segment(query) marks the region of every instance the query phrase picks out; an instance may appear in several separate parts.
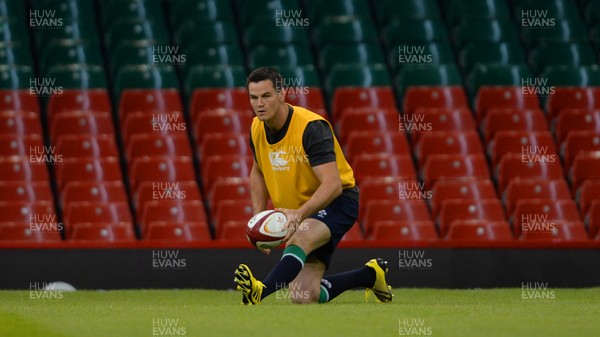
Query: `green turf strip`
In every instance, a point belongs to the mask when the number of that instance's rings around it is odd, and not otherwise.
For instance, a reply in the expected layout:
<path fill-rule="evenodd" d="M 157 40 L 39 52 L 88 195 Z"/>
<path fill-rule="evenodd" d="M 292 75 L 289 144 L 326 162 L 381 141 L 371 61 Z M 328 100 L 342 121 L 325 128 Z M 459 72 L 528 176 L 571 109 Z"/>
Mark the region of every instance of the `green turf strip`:
<path fill-rule="evenodd" d="M 47 299 L 31 299 L 30 291 L 0 291 L 0 336 L 52 337 L 183 336 L 280 336 L 325 337 L 404 336 L 446 336 L 469 337 L 516 336 L 537 337 L 598 336 L 600 329 L 600 288 L 584 289 L 555 289 L 539 290 L 530 297 L 554 297 L 542 299 L 523 299 L 522 289 L 475 290 L 395 289 L 394 303 L 365 303 L 364 291 L 354 291 L 345 293 L 331 303 L 323 305 L 291 305 L 288 294 L 281 292 L 272 295 L 259 306 L 250 307 L 240 306 L 240 294 L 232 291 L 192 290 L 79 291 L 71 293 L 63 292 L 61 298 Z"/>

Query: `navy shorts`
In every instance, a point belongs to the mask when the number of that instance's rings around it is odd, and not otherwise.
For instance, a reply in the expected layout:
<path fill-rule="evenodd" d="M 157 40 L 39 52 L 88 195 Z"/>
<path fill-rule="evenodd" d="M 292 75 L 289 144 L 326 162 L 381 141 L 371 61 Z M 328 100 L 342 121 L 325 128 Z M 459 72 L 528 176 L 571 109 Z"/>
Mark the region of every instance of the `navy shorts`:
<path fill-rule="evenodd" d="M 346 195 L 342 194 L 331 202 L 326 208 L 309 217 L 316 219 L 326 224 L 330 231 L 331 237 L 329 241 L 309 254 L 306 258 L 316 258 L 325 264 L 328 269 L 331 257 L 337 246 L 346 232 L 350 230 L 358 216 L 358 201 L 353 198 Z"/>

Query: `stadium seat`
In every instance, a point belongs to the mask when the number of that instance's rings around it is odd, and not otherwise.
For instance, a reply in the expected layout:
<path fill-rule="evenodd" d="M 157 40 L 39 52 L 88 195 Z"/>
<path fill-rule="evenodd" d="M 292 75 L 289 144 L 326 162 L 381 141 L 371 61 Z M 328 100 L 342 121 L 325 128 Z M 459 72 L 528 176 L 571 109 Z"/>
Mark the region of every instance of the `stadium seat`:
<path fill-rule="evenodd" d="M 53 202 L 53 198 L 49 183 L 47 182 L 37 182 L 15 181 L 0 181 L 0 202 L 18 201 L 27 201 L 31 202 L 40 201 L 44 201 Z"/>
<path fill-rule="evenodd" d="M 109 27 L 120 20 L 135 19 L 145 19 L 149 21 L 157 21 L 164 24 L 162 14 L 162 9 L 160 1 L 142 0 L 114 0 L 104 2 L 100 8 L 100 18 L 103 27 Z"/>
<path fill-rule="evenodd" d="M 364 179 L 360 184 L 359 205 L 360 205 L 359 214 L 363 215 L 367 204 L 371 201 L 384 200 L 399 200 L 399 193 L 401 185 L 399 184 L 409 184 L 410 187 L 418 185 L 418 181 L 409 179 L 405 180 L 398 177 L 379 177 L 377 178 Z"/>
<path fill-rule="evenodd" d="M 30 79 L 34 76 L 32 68 L 28 66 L 18 66 L 0 65 L 0 77 L 3 81 L 0 81 L 0 90 L 5 91 L 23 91 L 27 90 L 28 93 L 31 87 L 30 83 Z"/>
<path fill-rule="evenodd" d="M 63 20 L 63 24 L 60 29 L 39 29 L 34 36 L 35 47 L 41 51 L 46 49 L 53 44 L 60 43 L 61 40 L 79 40 L 86 44 L 95 45 L 99 44 L 98 32 L 96 26 L 88 24 L 87 20 L 81 20 L 79 19 L 71 21 Z M 23 41 L 23 39 L 18 39 L 15 41 Z M 59 15 L 55 11 L 55 15 Z"/>
<path fill-rule="evenodd" d="M 528 231 L 523 233 L 521 237 L 522 240 L 541 240 L 558 243 L 567 241 L 572 242 L 585 242 L 589 240 L 588 234 L 582 222 L 576 221 L 557 221 L 550 223 L 550 231 Z"/>
<path fill-rule="evenodd" d="M 61 112 L 74 111 L 112 112 L 108 91 L 105 89 L 99 89 L 79 90 L 71 89 L 69 90 L 64 90 L 61 95 L 54 95 L 49 98 L 48 105 L 48 115 L 51 119 L 57 114 Z"/>
<path fill-rule="evenodd" d="M 59 242 L 62 240 L 59 232 L 53 231 L 46 231 L 32 230 L 29 223 L 10 223 L 4 222 L 0 224 L 0 242 L 12 241 L 17 242 Z"/>
<path fill-rule="evenodd" d="M 216 181 L 213 186 L 213 187 L 208 196 L 208 205 L 212 212 L 214 211 L 219 203 L 224 200 L 250 200 L 250 187 L 248 178 L 229 178 Z"/>
<path fill-rule="evenodd" d="M 310 40 L 309 32 L 305 29 L 283 29 L 275 23 L 272 17 L 268 19 L 264 19 L 254 20 L 255 23 L 245 28 L 242 40 L 243 44 L 248 47 L 262 44 L 271 45 L 282 45 L 291 43 L 298 44 L 308 44 Z M 273 11 L 268 15 L 273 15 Z"/>
<path fill-rule="evenodd" d="M 286 93 L 290 95 L 294 93 L 303 92 L 306 87 L 310 87 L 321 86 L 321 80 L 316 67 L 312 65 L 274 65 L 273 68 L 277 69 L 281 74 L 283 78 L 283 82 L 284 86 L 287 86 Z"/>
<path fill-rule="evenodd" d="M 515 236 L 518 237 L 524 232 L 528 232 L 547 231 L 552 228 L 547 228 L 556 222 L 563 221 L 579 221 L 579 214 L 576 203 L 572 200 L 534 199 L 525 199 L 517 201 L 515 208 L 510 218 Z"/>
<path fill-rule="evenodd" d="M 412 140 L 413 146 L 418 142 L 420 136 L 429 132 L 456 131 L 476 131 L 476 125 L 471 111 L 467 108 L 419 108 L 411 115 L 404 115 L 402 122 L 406 123 L 400 131 L 409 134 Z M 407 124 L 412 124 L 409 128 Z"/>
<path fill-rule="evenodd" d="M 338 87 L 333 94 L 332 106 L 331 110 L 334 121 L 338 122 L 342 116 L 344 109 L 353 108 L 353 109 L 366 107 L 370 108 L 391 109 L 396 109 L 396 103 L 392 89 L 388 87 L 373 87 L 369 88 L 343 87 Z"/>
<path fill-rule="evenodd" d="M 46 163 L 32 163 L 31 157 L 0 157 L 0 181 L 20 181 L 35 182 L 39 181 L 44 182 L 48 182 L 49 175 Z"/>
<path fill-rule="evenodd" d="M 557 118 L 554 128 L 557 144 L 562 144 L 566 139 L 569 133 L 573 131 L 592 131 L 596 133 L 600 133 L 600 110 L 563 109 Z"/>
<path fill-rule="evenodd" d="M 428 220 L 418 221 L 395 221 L 378 221 L 373 224 L 371 232 L 367 239 L 368 240 L 374 240 L 380 242 L 393 241 L 395 244 L 399 244 L 411 242 L 429 242 L 436 241 L 438 237 L 435 227 L 432 221 Z"/>
<path fill-rule="evenodd" d="M 506 221 L 505 213 L 501 203 L 498 199 L 473 200 L 463 199 L 448 199 L 443 201 L 436 219 L 436 222 L 440 231 L 441 237 L 445 237 L 454 221 L 475 220 L 502 221 Z"/>
<path fill-rule="evenodd" d="M 509 241 L 514 239 L 508 222 L 504 221 L 476 220 L 455 220 L 450 225 L 446 235 L 446 239 L 456 242 L 462 242 L 491 241 Z"/>
<path fill-rule="evenodd" d="M 478 121 L 482 121 L 486 117 L 489 110 L 502 108 L 511 109 L 540 109 L 539 99 L 536 94 L 529 94 L 520 86 L 503 87 L 493 86 L 482 86 L 479 90 L 475 101 L 477 117 Z"/>
<path fill-rule="evenodd" d="M 478 95 L 481 88 L 485 86 L 523 86 L 525 79 L 533 78 L 528 68 L 525 64 L 515 64 L 505 65 L 499 64 L 483 65 L 481 64 L 474 67 L 470 75 L 467 85 L 472 98 L 476 98 Z"/>
<path fill-rule="evenodd" d="M 597 236 L 600 228 L 600 201 L 595 199 L 591 204 L 585 218 L 585 222 L 591 237 L 593 238 Z"/>
<path fill-rule="evenodd" d="M 121 126 L 122 139 L 123 139 L 126 146 L 130 143 L 131 138 L 135 135 L 140 134 L 154 134 L 166 136 L 183 135 L 187 135 L 188 125 L 182 112 L 178 111 L 169 111 L 171 112 L 151 113 L 139 112 L 129 113 L 125 118 Z"/>
<path fill-rule="evenodd" d="M 455 64 L 447 64 L 435 66 L 416 64 L 405 64 L 402 68 L 396 79 L 397 96 L 399 101 L 402 101 L 405 95 L 406 90 L 414 86 L 455 86 L 462 85 L 462 77 L 458 69 Z"/>
<path fill-rule="evenodd" d="M 221 20 L 212 22 L 208 21 L 201 21 L 197 22 L 190 20 L 181 24 L 174 33 L 174 40 L 177 45 L 186 46 L 192 45 L 196 43 L 227 44 L 238 44 L 238 34 L 234 21 L 225 21 Z"/>
<path fill-rule="evenodd" d="M 416 171 L 411 156 L 407 155 L 372 154 L 361 154 L 354 157 L 351 166 L 353 168 L 355 179 L 360 183 L 368 178 L 381 177 L 398 177 L 411 180 L 416 180 Z"/>
<path fill-rule="evenodd" d="M 600 179 L 600 151 L 596 151 L 594 152 L 581 152 L 575 156 L 573 163 L 569 171 L 569 178 L 573 194 L 580 188 L 584 181 Z"/>
<path fill-rule="evenodd" d="M 445 7 L 445 16 L 449 24 L 453 25 L 462 21 L 462 20 L 474 18 L 490 20 L 495 19 L 510 19 L 510 13 L 508 4 L 501 0 L 492 0 L 473 2 L 466 0 L 454 0 L 447 3 Z"/>
<path fill-rule="evenodd" d="M 186 97 L 190 97 L 194 90 L 201 88 L 228 88 L 245 87 L 246 83 L 246 72 L 242 66 L 214 66 L 210 67 L 206 66 L 195 66 L 189 70 L 185 77 L 184 86 Z"/>
<path fill-rule="evenodd" d="M 526 58 L 520 45 L 508 42 L 498 42 L 500 43 L 482 41 L 484 42 L 471 42 L 465 45 L 460 51 L 458 55 L 459 64 L 466 73 L 470 73 L 474 67 L 480 64 L 501 64 L 505 65 L 512 64 L 521 64 L 526 62 Z"/>
<path fill-rule="evenodd" d="M 582 42 L 570 43 L 551 43 L 553 42 L 539 44 L 530 51 L 529 58 L 534 73 L 539 74 L 543 72 L 547 66 L 554 65 L 584 66 L 588 66 L 595 63 L 595 54 L 592 46 L 586 41 Z"/>
<path fill-rule="evenodd" d="M 299 0 L 277 0 L 275 1 L 254 3 L 249 1 L 241 1 L 238 3 L 239 9 L 238 17 L 243 27 L 254 26 L 261 24 L 268 24 L 264 21 L 270 21 L 275 27 L 275 23 L 273 19 L 273 13 L 278 10 L 290 10 L 290 11 L 303 9 Z M 284 30 L 281 26 L 277 26 L 279 29 Z"/>
<path fill-rule="evenodd" d="M 246 242 L 250 247 L 250 244 L 247 238 L 246 233 L 247 221 L 231 221 L 222 224 L 218 229 L 217 227 L 216 236 L 216 240 L 225 241 L 229 243 L 234 242 Z"/>
<path fill-rule="evenodd" d="M 600 199 L 600 180 L 585 180 L 582 184 L 576 196 L 577 201 L 580 209 L 581 218 L 584 218 L 590 209 L 593 202 Z"/>
<path fill-rule="evenodd" d="M 0 111 L 0 135 L 16 135 L 20 136 L 31 135 L 42 135 L 42 129 L 39 114 L 35 112 L 2 111 Z"/>
<path fill-rule="evenodd" d="M 112 157 L 107 157 L 103 158 L 64 158 L 62 165 L 57 166 L 55 173 L 57 184 L 61 191 L 65 188 L 67 183 L 72 181 L 99 182 L 122 180 L 122 176 L 118 158 Z"/>
<path fill-rule="evenodd" d="M 65 90 L 70 89 L 106 89 L 108 86 L 106 75 L 103 68 L 99 66 L 91 66 L 75 64 L 69 65 L 59 65 L 51 67 L 48 71 L 46 76 L 49 78 L 55 79 L 55 85 Z"/>
<path fill-rule="evenodd" d="M 131 223 L 126 222 L 122 223 L 81 222 L 73 225 L 68 231 L 67 240 L 71 241 L 100 242 L 104 244 L 111 242 L 131 242 L 136 240 Z"/>
<path fill-rule="evenodd" d="M 357 155 L 364 154 L 378 154 L 401 155 L 410 155 L 411 153 L 410 147 L 405 136 L 399 133 L 395 132 L 363 131 L 351 131 L 348 135 L 344 149 L 345 155 L 350 162 Z"/>
<path fill-rule="evenodd" d="M 206 170 L 202 172 L 202 179 L 205 191 L 211 192 L 213 184 L 218 180 L 232 178 L 244 178 L 249 177 L 253 162 L 252 156 L 247 156 L 243 157 L 237 156 L 214 156 L 207 159 L 207 163 L 203 164 Z"/>
<path fill-rule="evenodd" d="M 548 125 L 543 111 L 539 108 L 533 109 L 517 109 L 491 108 L 481 122 L 481 129 L 484 137 L 484 141 L 487 145 L 493 139 L 497 132 L 504 131 L 520 131 L 539 132 L 548 131 Z"/>
<path fill-rule="evenodd" d="M 54 66 L 61 65 L 70 65 L 85 64 L 91 66 L 102 66 L 103 62 L 101 55 L 100 50 L 96 44 L 82 43 L 82 41 L 75 42 L 76 40 L 60 40 L 55 43 L 50 44 L 47 48 L 42 51 L 40 59 L 40 67 L 42 70 L 42 74 L 45 74 L 48 69 Z"/>
<path fill-rule="evenodd" d="M 173 223 L 166 221 L 155 221 L 148 224 L 148 228 L 144 237 L 145 240 L 170 242 L 172 243 L 186 241 L 207 241 L 212 240 L 208 229 L 208 225 L 204 222 L 198 221 L 189 221 Z"/>
<path fill-rule="evenodd" d="M 558 116 L 561 110 L 566 109 L 578 109 L 587 110 L 600 109 L 600 88 L 594 87 L 556 87 L 554 91 L 554 95 L 550 95 L 546 101 L 545 109 L 547 112 L 547 117 L 549 122 Z"/>
<path fill-rule="evenodd" d="M 128 140 L 127 149 L 127 159 L 132 163 L 135 158 L 146 156 L 150 154 L 153 156 L 176 156 L 192 157 L 192 151 L 189 141 L 189 137 L 185 134 L 145 134 L 141 133 L 132 135 Z"/>
<path fill-rule="evenodd" d="M 229 3 L 216 0 L 203 0 L 199 1 L 195 0 L 182 0 L 169 4 L 169 19 L 171 26 L 176 29 L 178 27 L 183 23 L 188 21 L 195 22 L 226 21 L 233 22 L 234 19 L 232 7 Z"/>
<path fill-rule="evenodd" d="M 326 78 L 325 87 L 330 96 L 332 95 L 338 87 L 350 86 L 361 87 L 391 86 L 391 81 L 389 73 L 385 64 L 370 64 L 366 65 L 356 64 L 340 64 L 333 67 Z"/>
<path fill-rule="evenodd" d="M 369 2 L 364 0 L 337 0 L 333 1 L 321 0 L 312 0 L 307 3 L 308 17 L 317 25 L 318 25 L 325 21 L 337 21 L 360 20 L 369 20 L 371 19 Z"/>
<path fill-rule="evenodd" d="M 57 113 L 51 121 L 50 129 L 51 139 L 53 144 L 57 144 L 60 137 L 66 135 L 79 135 L 98 136 L 103 134 L 114 135 L 115 131 L 111 116 L 108 112 L 94 113 L 79 111 L 75 111 L 73 112 L 63 112 Z"/>
<path fill-rule="evenodd" d="M 163 221 L 175 223 L 183 223 L 191 221 L 198 222 L 206 222 L 207 220 L 203 202 L 196 200 L 174 200 L 170 201 L 162 200 L 158 200 L 154 201 L 148 201 L 144 204 L 139 223 L 142 229 L 142 233 L 146 233 L 148 229 L 148 224 L 158 221 Z"/>
<path fill-rule="evenodd" d="M 253 46 L 249 53 L 248 58 L 249 67 L 252 69 L 265 66 L 281 65 L 300 66 L 313 65 L 314 61 L 312 53 L 308 45 L 304 44 L 287 44 L 270 46 L 262 44 L 260 45 Z"/>
<path fill-rule="evenodd" d="M 64 212 L 63 219 L 66 227 L 66 231 L 69 232 L 75 224 L 84 222 L 101 223 L 113 223 L 111 224 L 125 223 L 132 224 L 132 216 L 127 202 L 119 202 L 113 201 L 101 202 L 79 201 L 75 201 L 68 204 Z"/>
<path fill-rule="evenodd" d="M 40 112 L 40 108 L 37 97 L 30 95 L 29 90 L 24 90 L 2 89 L 0 92 L 0 111 L 12 110 L 15 111 L 36 112 Z M 65 90 L 63 94 L 66 92 Z"/>
<path fill-rule="evenodd" d="M 341 144 L 345 144 L 347 136 L 351 132 L 361 131 L 384 132 L 397 132 L 398 128 L 399 115 L 396 110 L 390 110 L 375 108 L 360 108 L 362 109 L 345 110 L 337 124 L 336 133 Z"/>
<path fill-rule="evenodd" d="M 251 111 L 219 110 L 214 110 L 200 114 L 194 122 L 194 134 L 196 144 L 202 144 L 204 135 L 211 133 L 235 133 L 240 134 L 249 133 L 254 116 L 254 115 Z"/>
<path fill-rule="evenodd" d="M 156 112 L 179 111 L 183 112 L 183 109 L 178 90 L 176 89 L 152 89 L 148 90 L 140 89 L 127 89 L 124 90 L 120 99 L 119 108 L 119 112 L 120 120 L 123 120 L 123 116 L 128 113 L 140 111 L 143 112 Z"/>
<path fill-rule="evenodd" d="M 521 38 L 525 46 L 529 49 L 543 43 L 552 42 L 564 43 L 577 42 L 584 42 L 587 38 L 586 33 L 586 29 L 578 17 L 578 12 L 573 19 L 569 19 L 555 18 L 554 25 L 549 29 L 525 29 L 521 29 Z"/>
<path fill-rule="evenodd" d="M 163 201 L 170 203 L 181 201 L 203 201 L 196 181 L 176 181 L 172 182 L 166 181 L 145 181 L 140 183 L 138 188 L 134 193 L 132 198 L 138 219 L 142 217 L 142 213 L 144 209 L 144 205 L 148 202 L 155 201 Z"/>
<path fill-rule="evenodd" d="M 438 216 L 441 207 L 444 201 L 452 199 L 478 200 L 497 199 L 498 197 L 493 182 L 489 179 L 461 179 L 457 180 L 440 180 L 431 188 L 431 198 L 430 202 L 432 213 L 434 218 Z"/>
<path fill-rule="evenodd" d="M 244 60 L 241 48 L 236 44 L 222 44 L 204 43 L 201 42 L 187 46 L 183 51 L 180 52 L 179 57 L 181 61 L 179 64 L 185 74 L 192 67 L 200 65 L 209 66 L 218 66 L 229 65 L 244 66 Z M 185 54 L 185 60 L 183 57 Z"/>
<path fill-rule="evenodd" d="M 510 181 L 514 179 L 530 179 L 534 178 L 547 179 L 563 179 L 563 171 L 559 163 L 543 165 L 539 163 L 529 162 L 524 163 L 521 153 L 506 153 L 500 160 L 495 170 L 495 175 L 498 185 L 498 189 L 500 193 L 503 193 Z"/>
<path fill-rule="evenodd" d="M 419 140 L 415 147 L 415 155 L 420 166 L 424 165 L 425 162 L 429 155 L 444 154 L 454 154 L 471 155 L 484 154 L 483 148 L 478 133 L 475 131 L 437 131 L 439 132 L 425 133 L 419 137 Z"/>
<path fill-rule="evenodd" d="M 577 154 L 581 152 L 600 151 L 600 133 L 593 131 L 569 131 L 566 138 L 561 145 L 560 152 L 564 162 L 564 168 L 568 170 L 571 166 Z"/>
<path fill-rule="evenodd" d="M 61 195 L 61 204 L 63 209 L 67 209 L 69 204 L 76 202 L 110 202 L 127 203 L 128 199 L 123 182 L 119 180 L 114 181 L 106 181 L 102 182 L 92 181 L 72 181 L 67 183 L 64 188 Z"/>
<path fill-rule="evenodd" d="M 174 67 L 163 65 L 127 65 L 120 68 L 117 72 L 113 88 L 113 96 L 120 101 L 120 96 L 126 89 L 144 89 L 156 91 L 166 89 L 172 89 L 171 92 L 175 92 L 179 85 L 176 73 Z M 138 108 L 144 108 L 143 102 L 137 101 Z M 177 105 L 178 111 L 181 111 L 181 105 Z M 148 100 L 147 94 L 145 99 Z M 177 101 L 175 98 L 173 101 Z"/>
<path fill-rule="evenodd" d="M 30 149 L 37 147 L 41 148 L 45 145 L 41 134 L 36 134 L 30 135 L 8 134 L 0 135 L 0 157 L 19 156 L 29 156 L 30 152 Z"/>
<path fill-rule="evenodd" d="M 105 46 L 109 53 L 114 52 L 118 46 L 118 45 L 126 43 L 135 43 L 135 41 L 149 40 L 153 42 L 154 45 L 168 45 L 169 41 L 169 35 L 165 25 L 162 22 L 150 21 L 143 18 L 127 18 L 117 21 L 109 27 L 105 28 L 104 36 Z"/>
<path fill-rule="evenodd" d="M 228 222 L 235 221 L 248 221 L 253 215 L 252 201 L 248 199 L 240 199 L 236 200 L 222 200 L 211 209 L 212 219 L 212 223 L 218 233 L 222 225 Z"/>
<path fill-rule="evenodd" d="M 133 191 L 137 191 L 140 183 L 146 181 L 154 181 L 171 182 L 195 180 L 195 174 L 191 158 L 184 156 L 144 156 L 136 158 L 129 164 L 130 170 L 129 178 L 131 187 Z"/>
<path fill-rule="evenodd" d="M 415 86 L 407 89 L 404 97 L 403 106 L 403 110 L 404 114 L 409 114 L 413 113 L 419 108 L 469 108 L 467 97 L 463 87 L 461 86 Z"/>
<path fill-rule="evenodd" d="M 95 136 L 83 135 L 66 135 L 60 136 L 56 144 L 56 153 L 63 156 L 65 158 L 73 158 L 94 157 L 98 158 L 103 157 L 119 157 L 119 152 L 113 135 L 102 134 Z"/>
<path fill-rule="evenodd" d="M 223 155 L 252 156 L 252 153 L 249 144 L 249 134 L 225 133 L 208 133 L 203 138 L 202 144 L 199 144 L 198 155 L 201 164 L 205 163 L 209 157 Z"/>
<path fill-rule="evenodd" d="M 541 75 L 542 78 L 546 79 L 549 87 L 570 86 L 575 86 L 584 87 L 588 86 L 592 87 L 596 87 L 600 86 L 600 66 L 596 64 L 586 66 L 578 66 L 564 65 L 548 66 Z"/>
<path fill-rule="evenodd" d="M 509 214 L 513 212 L 517 202 L 521 200 L 538 199 L 571 200 L 572 198 L 568 185 L 564 179 L 557 179 L 553 180 L 545 179 L 515 179 L 510 181 L 502 196 L 502 199 Z"/>
<path fill-rule="evenodd" d="M 447 41 L 448 37 L 448 32 L 444 23 L 441 19 L 432 17 L 433 18 L 419 19 L 403 19 L 391 21 L 383 29 L 382 37 L 384 44 L 388 50 L 395 48 L 399 45 L 404 44 L 410 45 L 418 43 L 421 44 L 429 42 Z"/>
<path fill-rule="evenodd" d="M 364 214 L 361 216 L 366 238 L 370 236 L 373 229 L 374 224 L 381 221 L 432 221 L 426 204 L 423 200 L 381 200 L 379 201 L 371 201 L 365 208 Z"/>
<path fill-rule="evenodd" d="M 286 92 L 285 101 L 289 104 L 294 106 L 298 106 L 306 108 L 318 114 L 327 119 L 329 119 L 326 109 L 326 105 L 323 93 L 320 87 L 307 87 L 306 89 L 299 93 L 292 91 Z"/>
<path fill-rule="evenodd" d="M 576 3 L 574 2 L 562 0 L 548 0 L 543 3 L 543 8 L 546 14 L 546 17 L 553 18 L 574 18 L 579 15 Z M 523 12 L 535 11 L 540 9 L 541 2 L 537 0 L 519 0 L 514 3 L 514 7 L 512 8 L 514 16 L 519 18 L 524 17 Z"/>
<path fill-rule="evenodd" d="M 461 50 L 470 43 L 508 43 L 518 45 L 519 41 L 517 31 L 509 18 L 488 19 L 480 17 L 473 17 L 471 18 L 466 18 L 456 23 L 452 31 L 453 40 L 456 50 Z"/>
<path fill-rule="evenodd" d="M 376 16 L 380 24 L 383 25 L 393 20 L 412 19 L 417 19 L 421 20 L 429 18 L 440 18 L 440 10 L 438 6 L 438 2 L 434 0 L 410 1 L 405 1 L 386 0 L 379 2 L 376 8 Z"/>
<path fill-rule="evenodd" d="M 529 157 L 522 157 L 522 166 L 529 162 L 535 165 L 541 164 L 556 165 L 560 165 L 558 154 L 555 144 L 549 131 L 532 132 L 530 131 L 498 131 L 495 135 L 492 141 L 488 145 L 488 153 L 490 157 L 492 167 L 496 168 L 502 157 L 509 153 L 521 156 L 531 156 Z"/>
<path fill-rule="evenodd" d="M 364 20 L 358 19 L 351 19 L 342 21 L 330 20 L 324 21 L 318 24 L 313 32 L 313 40 L 319 48 L 323 48 L 329 44 L 337 44 L 350 43 L 354 44 L 362 42 L 373 42 L 377 41 L 377 33 L 375 25 L 368 19 Z"/>
<path fill-rule="evenodd" d="M 26 223 L 31 224 L 38 223 L 57 223 L 58 218 L 55 212 L 53 201 L 39 201 L 6 201 L 0 202 L 0 223 L 9 222 Z"/>
<path fill-rule="evenodd" d="M 425 189 L 431 189 L 437 181 L 449 179 L 476 178 L 485 179 L 489 179 L 490 175 L 486 160 L 484 154 L 474 155 L 459 155 L 437 154 L 435 155 L 430 155 L 421 168 L 420 176 L 425 184 Z"/>
<path fill-rule="evenodd" d="M 385 63 L 385 58 L 383 52 L 378 44 L 371 42 L 359 42 L 357 43 L 338 43 L 325 45 L 320 52 L 319 59 L 319 64 L 325 73 L 327 73 L 337 64 L 370 64 Z"/>
<path fill-rule="evenodd" d="M 239 110 L 246 110 L 251 109 L 249 98 L 246 87 L 241 88 L 202 88 L 194 90 L 190 108 L 190 113 L 192 120 L 196 120 L 197 116 L 205 111 L 211 111 L 216 109 Z"/>

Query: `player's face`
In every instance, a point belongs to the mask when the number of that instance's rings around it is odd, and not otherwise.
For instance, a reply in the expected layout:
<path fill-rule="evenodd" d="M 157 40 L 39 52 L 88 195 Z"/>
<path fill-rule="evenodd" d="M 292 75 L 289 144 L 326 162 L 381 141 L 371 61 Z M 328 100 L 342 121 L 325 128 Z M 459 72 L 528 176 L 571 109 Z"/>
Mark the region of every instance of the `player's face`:
<path fill-rule="evenodd" d="M 284 104 L 284 97 L 282 93 L 277 93 L 271 80 L 265 80 L 254 83 L 253 82 L 249 83 L 248 88 L 251 104 L 254 112 L 259 120 L 267 122 L 275 121 L 278 114 Z"/>

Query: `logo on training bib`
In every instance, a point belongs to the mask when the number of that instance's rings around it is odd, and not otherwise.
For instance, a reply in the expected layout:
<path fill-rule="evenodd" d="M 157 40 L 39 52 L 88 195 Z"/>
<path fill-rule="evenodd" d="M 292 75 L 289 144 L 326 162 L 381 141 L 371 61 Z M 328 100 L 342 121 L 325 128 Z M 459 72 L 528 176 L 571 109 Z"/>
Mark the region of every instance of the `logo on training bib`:
<path fill-rule="evenodd" d="M 273 170 L 289 170 L 289 162 L 282 157 L 287 155 L 288 154 L 284 151 L 278 151 L 274 152 L 270 152 L 269 155 L 269 159 Z"/>
<path fill-rule="evenodd" d="M 327 214 L 326 210 L 320 210 L 317 214 L 318 217 L 323 218 L 327 215 Z"/>

